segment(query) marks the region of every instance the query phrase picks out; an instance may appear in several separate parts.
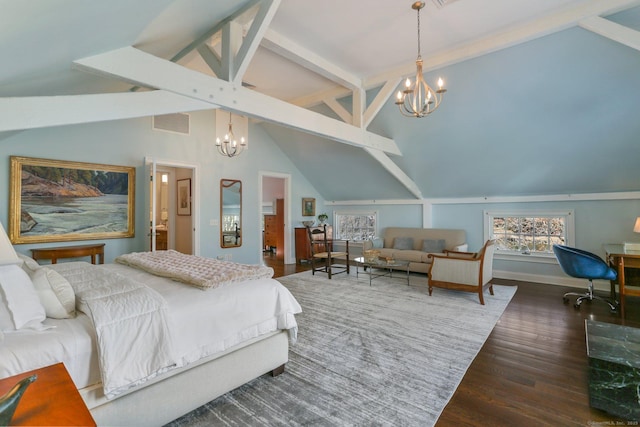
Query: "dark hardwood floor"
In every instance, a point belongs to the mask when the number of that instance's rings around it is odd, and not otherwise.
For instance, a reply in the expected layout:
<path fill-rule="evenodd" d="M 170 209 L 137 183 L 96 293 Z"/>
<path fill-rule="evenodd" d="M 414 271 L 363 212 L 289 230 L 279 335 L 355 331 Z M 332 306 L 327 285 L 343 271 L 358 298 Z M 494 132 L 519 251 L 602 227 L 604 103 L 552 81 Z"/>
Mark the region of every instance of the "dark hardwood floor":
<path fill-rule="evenodd" d="M 518 290 L 467 372 L 457 390 L 437 422 L 437 426 L 578 426 L 637 425 L 589 407 L 588 388 L 588 361 L 583 320 L 588 319 L 636 327 L 640 327 L 640 298 L 626 297 L 626 316 L 623 321 L 619 315 L 610 313 L 607 305 L 600 302 L 584 303 L 579 311 L 571 304 L 564 304 L 561 297 L 565 292 L 577 289 L 551 285 L 496 279 L 495 284 L 518 286 Z M 264 262 L 273 267 L 277 277 L 309 269 L 308 265 L 285 265 L 266 254 Z"/>

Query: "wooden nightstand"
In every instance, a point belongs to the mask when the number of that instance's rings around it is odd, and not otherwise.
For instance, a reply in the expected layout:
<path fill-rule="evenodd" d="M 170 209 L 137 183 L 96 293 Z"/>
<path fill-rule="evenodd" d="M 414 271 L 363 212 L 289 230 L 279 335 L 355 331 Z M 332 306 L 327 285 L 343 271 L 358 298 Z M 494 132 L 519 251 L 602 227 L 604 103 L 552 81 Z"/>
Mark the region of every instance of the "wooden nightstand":
<path fill-rule="evenodd" d="M 0 380 L 0 395 L 4 395 L 20 380 L 34 374 L 38 377 L 36 381 L 29 385 L 22 397 L 11 421 L 11 425 L 20 426 L 97 426 L 66 369 L 62 363 L 61 363 L 23 373 Z"/>
<path fill-rule="evenodd" d="M 89 256 L 91 257 L 91 263 L 96 265 L 96 256 L 99 256 L 99 264 L 104 264 L 104 243 L 93 244 L 74 246 L 67 246 L 31 249 L 33 259 L 37 260 L 44 259 L 50 259 L 52 264 L 56 264 L 59 258 L 73 258 Z"/>

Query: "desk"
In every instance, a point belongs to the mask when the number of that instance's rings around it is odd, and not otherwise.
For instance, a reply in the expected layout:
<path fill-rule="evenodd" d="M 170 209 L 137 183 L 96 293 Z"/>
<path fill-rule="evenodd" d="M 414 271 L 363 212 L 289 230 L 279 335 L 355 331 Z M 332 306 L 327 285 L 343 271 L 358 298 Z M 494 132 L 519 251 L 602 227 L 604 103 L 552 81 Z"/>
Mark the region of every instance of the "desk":
<path fill-rule="evenodd" d="M 22 397 L 11 420 L 11 425 L 23 426 L 95 426 L 96 424 L 66 369 L 62 363 L 53 365 L 20 374 L 0 380 L 0 395 L 4 395 L 19 381 L 33 374 L 38 376 L 35 382 L 29 385 Z"/>
<path fill-rule="evenodd" d="M 56 264 L 59 258 L 72 258 L 90 256 L 92 264 L 96 264 L 96 255 L 99 255 L 99 264 L 104 264 L 104 243 L 93 244 L 74 246 L 55 247 L 31 249 L 33 259 L 37 260 L 44 259 L 50 259 L 52 264 Z"/>
<path fill-rule="evenodd" d="M 624 317 L 624 300 L 626 295 L 636 296 L 640 296 L 640 290 L 636 289 L 630 289 L 625 287 L 625 275 L 624 268 L 640 268 L 640 251 L 632 250 L 625 250 L 624 245 L 620 244 L 608 244 L 604 246 L 606 254 L 606 259 L 609 265 L 617 270 L 617 279 L 619 286 L 619 304 L 621 317 Z M 612 282 L 612 296 L 615 302 L 615 284 Z"/>

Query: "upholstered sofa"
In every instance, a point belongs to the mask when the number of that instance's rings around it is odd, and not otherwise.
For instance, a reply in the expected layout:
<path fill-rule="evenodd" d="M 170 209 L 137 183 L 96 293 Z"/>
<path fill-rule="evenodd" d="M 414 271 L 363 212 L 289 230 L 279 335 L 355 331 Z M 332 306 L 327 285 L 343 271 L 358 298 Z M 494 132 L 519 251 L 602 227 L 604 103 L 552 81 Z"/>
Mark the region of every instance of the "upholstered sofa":
<path fill-rule="evenodd" d="M 431 253 L 441 253 L 445 250 L 462 251 L 467 251 L 466 231 L 457 229 L 442 229 L 395 227 L 389 227 L 383 230 L 383 236 L 366 241 L 363 246 L 363 251 L 374 249 L 380 251 L 379 256 L 383 258 L 390 257 L 399 260 L 409 261 L 409 270 L 413 272 L 428 273 L 432 260 L 427 256 Z"/>

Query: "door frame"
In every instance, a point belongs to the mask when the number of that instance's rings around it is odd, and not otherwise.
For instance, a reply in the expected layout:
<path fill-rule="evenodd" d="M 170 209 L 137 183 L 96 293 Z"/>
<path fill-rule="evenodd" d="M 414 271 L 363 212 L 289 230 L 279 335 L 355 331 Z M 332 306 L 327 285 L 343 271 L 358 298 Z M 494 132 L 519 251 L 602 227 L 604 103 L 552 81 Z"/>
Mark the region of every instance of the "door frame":
<path fill-rule="evenodd" d="M 167 159 L 155 158 L 151 156 L 145 156 L 145 169 L 151 164 L 151 171 L 155 174 L 158 166 L 163 167 L 187 169 L 191 169 L 192 173 L 191 190 L 192 199 L 191 212 L 192 248 L 193 255 L 200 255 L 200 234 L 197 230 L 197 224 L 199 224 L 199 210 L 200 196 L 199 173 L 198 175 L 199 164 Z M 146 194 L 146 198 L 145 205 L 149 208 L 148 211 L 152 212 L 152 233 L 155 233 L 155 218 L 156 206 L 151 206 L 151 199 L 156 204 L 155 195 Z M 149 190 L 149 186 L 145 185 L 145 192 Z"/>
<path fill-rule="evenodd" d="M 262 210 L 263 202 L 262 198 L 263 190 L 263 178 L 268 177 L 284 179 L 284 264 L 295 264 L 295 257 L 293 253 L 293 248 L 292 239 L 293 233 L 290 225 L 291 211 L 291 185 L 292 179 L 291 174 L 285 173 L 266 171 L 259 171 L 258 196 L 259 217 L 257 241 L 262 242 Z M 259 251 L 259 259 L 262 259 L 263 255 L 262 250 L 262 244 L 258 245 Z"/>

